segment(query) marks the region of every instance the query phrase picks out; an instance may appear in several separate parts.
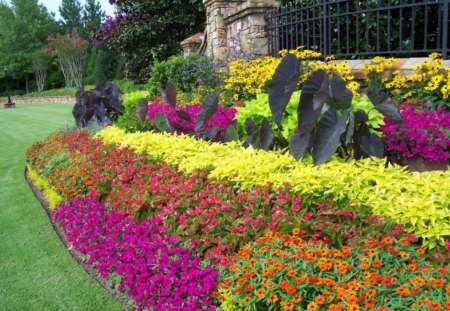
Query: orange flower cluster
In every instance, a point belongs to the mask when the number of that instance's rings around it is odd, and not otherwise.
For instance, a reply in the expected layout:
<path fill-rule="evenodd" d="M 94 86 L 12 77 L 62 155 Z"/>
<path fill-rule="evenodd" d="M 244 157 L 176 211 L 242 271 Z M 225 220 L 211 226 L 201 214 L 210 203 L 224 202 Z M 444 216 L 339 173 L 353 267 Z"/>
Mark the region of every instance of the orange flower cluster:
<path fill-rule="evenodd" d="M 245 310 L 301 310 L 314 311 L 318 310 L 333 311 L 354 310 L 379 311 L 396 310 L 400 308 L 414 309 L 426 304 L 430 310 L 449 310 L 450 302 L 450 267 L 433 265 L 422 255 L 422 249 L 412 245 L 408 236 L 398 240 L 388 236 L 378 241 L 369 239 L 364 245 L 345 246 L 340 249 L 331 248 L 319 242 L 307 242 L 298 237 L 298 230 L 294 230 L 292 235 L 270 232 L 240 250 L 227 270 L 221 274 L 222 281 L 218 288 L 225 290 L 249 287 L 252 291 L 234 291 L 236 300 L 242 302 Z"/>

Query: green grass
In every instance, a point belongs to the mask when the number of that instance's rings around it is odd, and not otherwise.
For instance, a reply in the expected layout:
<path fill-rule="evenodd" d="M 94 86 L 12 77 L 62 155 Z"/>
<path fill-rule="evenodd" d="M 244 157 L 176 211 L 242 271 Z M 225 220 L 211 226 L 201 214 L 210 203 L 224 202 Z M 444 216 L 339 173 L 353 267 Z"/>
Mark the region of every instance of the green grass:
<path fill-rule="evenodd" d="M 50 133 L 73 123 L 71 113 L 71 105 L 57 104 L 35 104 L 33 105 L 19 105 L 14 109 L 5 109 L 0 105 L 0 310 L 68 310 L 72 311 L 79 310 L 123 310 L 123 308 L 74 261 L 53 230 L 45 212 L 33 195 L 25 181 L 23 175 L 25 165 L 24 154 L 27 147 L 34 141 L 42 139 Z"/>

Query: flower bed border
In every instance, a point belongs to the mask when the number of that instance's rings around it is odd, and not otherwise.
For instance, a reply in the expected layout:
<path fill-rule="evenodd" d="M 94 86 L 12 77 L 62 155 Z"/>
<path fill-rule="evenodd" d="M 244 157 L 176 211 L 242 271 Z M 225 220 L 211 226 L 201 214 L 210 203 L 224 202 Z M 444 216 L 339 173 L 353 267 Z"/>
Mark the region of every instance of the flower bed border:
<path fill-rule="evenodd" d="M 117 301 L 127 310 L 137 310 L 136 307 L 124 298 L 117 289 L 115 289 L 108 285 L 107 281 L 104 279 L 102 277 L 93 266 L 89 266 L 83 263 L 81 254 L 75 248 L 71 248 L 71 246 L 64 234 L 61 228 L 56 225 L 52 220 L 50 215 L 51 211 L 49 207 L 49 203 L 46 199 L 42 191 L 37 188 L 29 177 L 29 172 L 26 166 L 24 172 L 24 177 L 35 197 L 41 205 L 45 211 L 50 222 L 55 232 L 61 241 L 65 248 L 76 262 L 83 267 L 84 271 L 102 287 Z"/>

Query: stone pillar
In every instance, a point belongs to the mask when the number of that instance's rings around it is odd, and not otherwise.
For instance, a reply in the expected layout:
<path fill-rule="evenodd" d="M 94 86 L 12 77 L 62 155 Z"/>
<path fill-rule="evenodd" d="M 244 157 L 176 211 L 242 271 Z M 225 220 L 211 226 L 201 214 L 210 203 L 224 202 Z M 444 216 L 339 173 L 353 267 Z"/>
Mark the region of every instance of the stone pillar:
<path fill-rule="evenodd" d="M 207 18 L 206 23 L 206 30 L 207 34 L 206 39 L 206 47 L 205 54 L 212 58 L 220 64 L 225 62 L 227 59 L 227 27 L 224 21 L 224 15 L 229 11 L 244 2 L 244 0 L 203 0 L 206 10 L 206 14 Z"/>
<path fill-rule="evenodd" d="M 237 48 L 250 53 L 256 56 L 268 55 L 268 36 L 265 30 L 266 23 L 265 16 L 268 11 L 278 6 L 278 2 L 275 0 L 247 0 L 235 8 L 227 11 L 224 16 L 224 21 L 227 27 L 227 41 L 229 45 L 228 48 L 232 50 Z M 232 46 L 236 41 L 238 37 L 240 47 Z"/>

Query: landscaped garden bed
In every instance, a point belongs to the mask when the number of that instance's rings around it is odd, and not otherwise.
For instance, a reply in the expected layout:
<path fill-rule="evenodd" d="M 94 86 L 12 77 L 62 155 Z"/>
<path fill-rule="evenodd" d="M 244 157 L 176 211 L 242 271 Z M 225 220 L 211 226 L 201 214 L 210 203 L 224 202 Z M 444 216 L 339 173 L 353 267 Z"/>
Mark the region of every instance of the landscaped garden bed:
<path fill-rule="evenodd" d="M 134 134 L 131 139 L 118 129 L 107 128 L 96 135 L 124 145 L 140 141 L 139 154 L 127 148 L 122 149 L 90 137 L 86 131 L 52 135 L 44 141 L 35 144 L 26 152 L 30 170 L 49 182 L 46 186 L 38 182 L 42 188 L 54 190 L 65 202 L 55 208 L 52 217 L 64 232 L 68 240 L 102 276 L 117 286 L 119 290 L 136 299 L 136 305 L 143 307 L 156 306 L 157 310 L 194 310 L 198 307 L 206 309 L 223 304 L 249 304 L 262 309 L 270 308 L 291 309 L 296 305 L 305 308 L 342 308 L 356 305 L 361 308 L 384 307 L 395 309 L 397 305 L 428 304 L 441 311 L 448 298 L 448 258 L 444 246 L 437 252 L 422 247 L 415 234 L 407 232 L 388 217 L 373 215 L 369 199 L 366 205 L 344 196 L 333 199 L 334 192 L 315 187 L 315 192 L 302 191 L 301 186 L 279 185 L 274 181 L 261 179 L 260 186 L 250 186 L 254 181 L 233 166 L 233 161 L 221 166 L 222 159 L 248 158 L 247 168 L 264 166 L 254 162 L 267 156 L 272 164 L 284 157 L 278 153 L 258 152 L 232 145 L 211 144 L 186 137 L 148 133 Z M 417 179 L 449 178 L 446 173 L 411 174 L 397 168 L 398 174 L 380 165 L 376 168 L 391 179 L 406 174 Z M 228 167 L 234 174 L 214 175 L 214 169 Z M 437 202 L 448 194 L 445 190 L 432 195 Z M 300 164 L 286 158 L 283 163 L 291 169 Z M 386 285 L 382 288 L 369 282 L 370 276 Z M 449 236 L 443 234 L 425 238 L 434 241 Z M 417 191 L 417 200 L 430 200 Z M 434 223 L 445 223 L 445 217 L 437 217 Z M 440 230 L 442 224 L 434 228 L 429 221 L 430 230 Z M 444 263 L 432 261 L 432 254 Z M 196 153 L 206 156 L 196 161 Z M 375 183 L 366 192 L 374 192 Z M 310 193 L 322 193 L 321 198 Z M 415 227 L 408 222 L 409 231 Z M 287 173 L 280 168 L 279 174 Z M 390 209 L 397 210 L 393 203 Z"/>
<path fill-rule="evenodd" d="M 450 170 L 419 172 L 388 162 L 385 156 L 423 157 L 425 164 L 441 161 L 445 164 L 450 157 L 449 116 L 445 106 L 436 109 L 409 101 L 400 107 L 376 87 L 369 88 L 366 95 L 355 94 L 355 85 L 345 65 L 308 65 L 309 71 L 301 75 L 298 59 L 306 56 L 298 51 L 280 60 L 268 88 L 268 95 L 260 94 L 240 107 L 223 107 L 219 105 L 221 94 L 215 91 L 200 105 L 179 102 L 176 87 L 168 83 L 158 98 L 148 99 L 146 91 L 123 95 L 125 112 L 115 125 L 96 130 L 81 130 L 56 133 L 32 145 L 27 151 L 28 175 L 49 201 L 51 221 L 83 261 L 139 310 L 407 310 L 450 310 L 450 189 L 445 186 L 450 179 Z M 238 80 L 230 79 L 226 87 L 239 89 Z M 345 79 L 329 75 L 327 71 L 341 74 Z M 302 89 L 291 97 L 300 82 Z M 239 97 L 252 94 L 235 92 Z"/>

